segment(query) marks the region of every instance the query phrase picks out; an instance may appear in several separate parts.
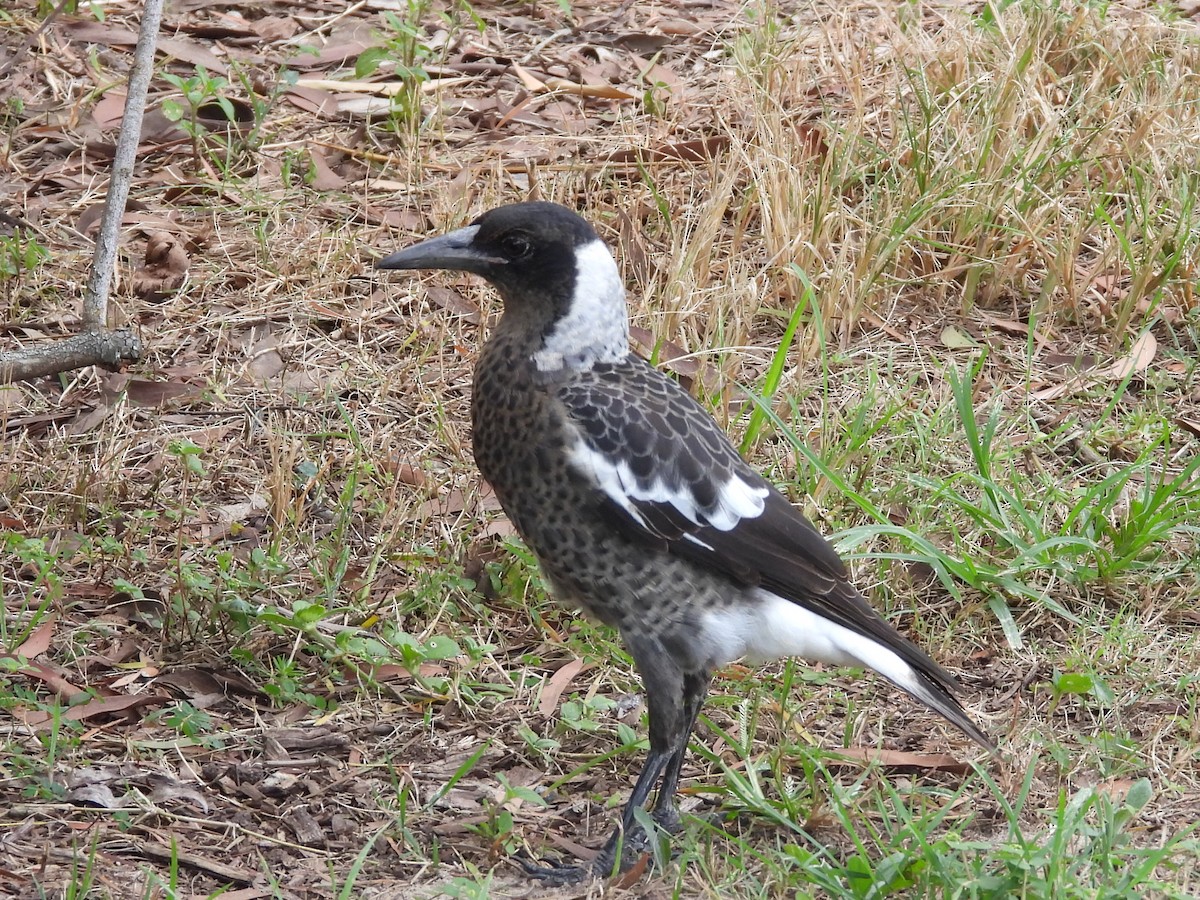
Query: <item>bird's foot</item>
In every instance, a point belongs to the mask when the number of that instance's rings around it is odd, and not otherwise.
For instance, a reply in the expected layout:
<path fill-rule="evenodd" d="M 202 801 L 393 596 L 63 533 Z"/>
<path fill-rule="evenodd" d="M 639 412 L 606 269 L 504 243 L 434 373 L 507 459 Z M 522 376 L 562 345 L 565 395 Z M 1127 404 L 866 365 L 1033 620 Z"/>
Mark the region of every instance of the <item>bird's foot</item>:
<path fill-rule="evenodd" d="M 514 857 L 526 874 L 545 884 L 557 886 L 576 885 L 592 879 L 605 879 L 630 870 L 648 850 L 649 841 L 644 829 L 639 825 L 634 825 L 624 837 L 620 828 L 615 829 L 605 844 L 588 865 L 567 865 L 551 860 L 540 863 L 524 855 Z M 617 863 L 618 849 L 621 857 L 619 867 Z"/>
<path fill-rule="evenodd" d="M 529 877 L 549 886 L 568 886 L 581 884 L 597 876 L 591 866 L 567 865 L 555 860 L 545 860 L 540 863 L 521 853 L 514 856 L 515 860 Z"/>
<path fill-rule="evenodd" d="M 675 804 L 671 802 L 662 802 L 652 810 L 651 817 L 658 827 L 670 835 L 678 835 L 683 831 L 684 827 L 682 819 Z"/>

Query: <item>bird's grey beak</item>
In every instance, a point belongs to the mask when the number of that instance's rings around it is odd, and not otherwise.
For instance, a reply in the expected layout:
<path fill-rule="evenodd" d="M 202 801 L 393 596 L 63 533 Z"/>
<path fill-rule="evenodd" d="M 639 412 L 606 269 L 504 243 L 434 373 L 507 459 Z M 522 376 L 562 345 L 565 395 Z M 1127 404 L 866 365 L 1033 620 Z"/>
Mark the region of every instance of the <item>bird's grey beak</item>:
<path fill-rule="evenodd" d="M 485 274 L 495 266 L 504 263 L 503 259 L 483 253 L 472 244 L 480 226 L 471 225 L 419 243 L 391 254 L 378 261 L 376 267 L 382 269 L 432 269 L 455 270 Z"/>

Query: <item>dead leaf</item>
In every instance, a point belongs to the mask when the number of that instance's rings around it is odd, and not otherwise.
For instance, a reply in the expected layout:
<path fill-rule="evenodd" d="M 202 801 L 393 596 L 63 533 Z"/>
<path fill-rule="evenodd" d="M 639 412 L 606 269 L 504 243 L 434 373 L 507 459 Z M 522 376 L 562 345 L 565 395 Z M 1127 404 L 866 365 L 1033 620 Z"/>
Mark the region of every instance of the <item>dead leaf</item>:
<path fill-rule="evenodd" d="M 107 783 L 86 783 L 70 788 L 67 793 L 67 800 L 76 805 L 109 810 L 117 808 L 121 805 Z"/>
<path fill-rule="evenodd" d="M 302 110 L 319 116 L 323 118 L 335 118 L 338 114 L 338 104 L 337 97 L 331 92 L 293 86 L 289 86 L 282 94 L 283 98 Z"/>
<path fill-rule="evenodd" d="M 632 866 L 614 879 L 613 883 L 619 890 L 631 890 L 640 882 L 648 867 L 651 857 L 651 853 L 643 852 Z"/>
<path fill-rule="evenodd" d="M 513 72 L 517 75 L 518 79 L 525 88 L 532 93 L 538 93 L 543 92 L 547 89 L 545 83 L 537 78 L 530 72 L 514 61 L 511 65 Z"/>
<path fill-rule="evenodd" d="M 550 716 L 558 706 L 558 702 L 562 694 L 574 677 L 587 668 L 582 659 L 576 658 L 569 661 L 555 672 L 546 682 L 539 701 L 537 709 L 538 714 L 544 717 Z"/>
<path fill-rule="evenodd" d="M 383 464 L 384 469 L 392 472 L 400 483 L 406 484 L 414 487 L 423 488 L 428 485 L 429 479 L 422 470 L 410 464 L 404 463 L 392 463 L 386 459 Z"/>
<path fill-rule="evenodd" d="M 110 90 L 94 104 L 91 111 L 92 119 L 100 130 L 105 131 L 117 128 L 123 119 L 124 111 L 127 97 L 123 91 L 115 90 Z"/>
<path fill-rule="evenodd" d="M 97 698 L 81 705 L 69 708 L 61 714 L 62 718 L 74 721 L 82 721 L 98 717 L 115 715 L 135 710 L 145 706 L 161 706 L 171 701 L 167 695 L 153 695 L 120 695 Z"/>
<path fill-rule="evenodd" d="M 613 163 L 632 163 L 642 161 L 663 161 L 702 162 L 713 159 L 718 153 L 729 145 L 730 139 L 727 135 L 715 135 L 710 137 L 662 144 L 652 148 L 630 148 L 613 152 L 601 157 L 601 161 Z"/>
<path fill-rule="evenodd" d="M 340 190 L 346 186 L 347 180 L 333 170 L 321 150 L 309 145 L 309 157 L 314 173 L 310 186 L 315 190 L 324 192 Z"/>
<path fill-rule="evenodd" d="M 1157 341 L 1151 332 L 1147 331 L 1136 340 L 1130 349 L 1129 353 L 1107 368 L 1090 370 L 1074 376 L 1060 384 L 1054 385 L 1030 393 L 1031 398 L 1041 401 L 1050 401 L 1071 393 L 1099 380 L 1122 380 L 1146 369 L 1154 359 L 1157 351 Z"/>
<path fill-rule="evenodd" d="M 1188 431 L 1197 437 L 1200 437 L 1200 421 L 1179 417 L 1174 420 L 1177 425 Z"/>
<path fill-rule="evenodd" d="M 1109 377 L 1115 380 L 1123 380 L 1131 375 L 1145 370 L 1153 360 L 1157 351 L 1157 340 L 1151 332 L 1147 331 L 1135 341 L 1128 354 L 1112 366 L 1109 371 Z"/>
<path fill-rule="evenodd" d="M 67 428 L 68 432 L 73 435 L 87 434 L 104 422 L 113 412 L 114 408 L 106 404 L 81 411 L 78 417 L 74 419 Z"/>
<path fill-rule="evenodd" d="M 57 693 L 68 698 L 81 694 L 83 690 L 72 683 L 54 667 L 39 661 L 31 660 L 27 663 L 14 670 L 19 674 L 38 679 Z M 1 654 L 0 659 L 18 659 L 10 654 Z"/>
<path fill-rule="evenodd" d="M 829 148 L 820 126 L 810 122 L 805 121 L 795 124 L 794 129 L 802 157 L 809 157 L 817 159 L 823 159 L 829 154 Z"/>
<path fill-rule="evenodd" d="M 609 84 L 582 84 L 559 78 L 551 78 L 546 81 L 546 88 L 558 93 L 577 95 L 590 98 L 617 100 L 632 100 L 636 98 L 634 94 Z"/>
<path fill-rule="evenodd" d="M 413 679 L 413 673 L 409 668 L 399 664 L 386 663 L 376 666 L 372 671 L 373 678 L 379 681 L 396 680 L 409 680 Z M 449 675 L 449 670 L 443 665 L 435 663 L 421 663 L 418 667 L 418 676 L 423 677 L 437 677 Z"/>
<path fill-rule="evenodd" d="M 156 804 L 169 807 L 178 807 L 182 801 L 205 813 L 209 812 L 210 806 L 206 798 L 192 786 L 165 775 L 154 773 L 147 775 L 147 780 L 149 788 L 149 799 Z"/>
<path fill-rule="evenodd" d="M 171 381 L 155 381 L 139 378 L 130 378 L 125 387 L 126 397 L 131 404 L 138 407 L 161 408 L 175 401 L 198 399 L 204 394 L 204 387 L 187 383 Z"/>
<path fill-rule="evenodd" d="M 55 631 L 56 615 L 49 615 L 44 622 L 37 627 L 15 651 L 16 656 L 32 660 L 44 653 L 50 647 Z"/>
<path fill-rule="evenodd" d="M 252 345 L 249 351 L 250 359 L 246 367 L 247 374 L 256 381 L 261 382 L 269 381 L 283 371 L 285 364 L 277 349 L 278 345 L 274 335 L 269 333 Z"/>
<path fill-rule="evenodd" d="M 696 358 L 678 345 L 669 341 L 656 342 L 654 335 L 649 330 L 636 326 L 631 326 L 629 330 L 631 339 L 648 355 L 654 354 L 656 347 L 661 366 L 678 375 L 683 386 L 690 390 L 691 385 L 700 373 L 700 365 Z"/>
<path fill-rule="evenodd" d="M 174 235 L 165 231 L 157 231 L 148 236 L 144 265 L 133 273 L 131 282 L 134 293 L 151 302 L 161 302 L 182 285 L 185 279 L 190 260 L 182 242 Z"/>
<path fill-rule="evenodd" d="M 295 86 L 298 88 L 347 94 L 368 94 L 376 97 L 389 98 L 403 94 L 410 90 L 411 86 L 408 82 L 401 80 L 385 82 L 375 81 L 345 81 L 322 79 L 305 79 L 297 79 Z M 474 82 L 475 78 L 471 76 L 458 76 L 446 78 L 431 79 L 421 83 L 420 88 L 423 93 L 430 93 L 446 88 Z M 339 100 L 339 107 L 345 111 L 344 101 Z"/>
<path fill-rule="evenodd" d="M 969 765 L 949 754 L 941 753 L 926 754 L 874 748 L 853 747 L 830 751 L 829 765 L 853 764 L 860 765 L 878 764 L 886 768 L 903 771 L 944 771 L 962 775 L 969 771 Z"/>
<path fill-rule="evenodd" d="M 972 337 L 953 325 L 947 325 L 943 329 L 940 335 L 940 342 L 946 347 L 953 350 L 964 349 L 975 349 L 980 346 Z"/>
<path fill-rule="evenodd" d="M 137 35 L 134 31 L 94 20 L 82 19 L 73 21 L 64 21 L 61 26 L 70 40 L 81 43 L 102 44 L 109 46 L 134 46 L 137 42 Z M 156 43 L 158 52 L 194 66 L 201 66 L 213 74 L 228 75 L 227 64 L 211 52 L 189 40 L 178 38 L 159 38 Z"/>
<path fill-rule="evenodd" d="M 1095 785 L 1096 792 L 1105 795 L 1114 800 L 1122 800 L 1129 792 L 1136 782 L 1134 779 L 1126 778 L 1110 778 Z"/>
<path fill-rule="evenodd" d="M 467 322 L 474 325 L 479 325 L 482 321 L 482 316 L 478 307 L 473 303 L 469 301 L 458 291 L 451 288 L 435 285 L 431 285 L 426 288 L 426 296 L 442 309 L 458 314 Z"/>
<path fill-rule="evenodd" d="M 1028 323 L 994 316 L 981 311 L 980 318 L 987 324 L 1001 331 L 1021 337 L 1027 337 L 1031 328 Z M 1032 333 L 1039 346 L 1044 346 L 1050 343 L 1049 337 L 1036 330 Z"/>

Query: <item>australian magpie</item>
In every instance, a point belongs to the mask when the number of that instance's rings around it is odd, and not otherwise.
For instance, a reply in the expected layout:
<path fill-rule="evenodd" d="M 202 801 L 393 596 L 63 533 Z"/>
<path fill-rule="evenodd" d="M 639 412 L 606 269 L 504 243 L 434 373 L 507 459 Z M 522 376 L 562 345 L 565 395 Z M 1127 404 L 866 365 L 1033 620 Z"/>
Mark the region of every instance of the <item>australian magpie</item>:
<path fill-rule="evenodd" d="M 589 871 L 605 876 L 628 862 L 630 845 L 645 841 L 633 814 L 659 785 L 652 818 L 670 832 L 681 827 L 674 799 L 688 740 L 715 668 L 742 658 L 758 662 L 792 655 L 831 664 L 868 667 L 943 716 L 986 749 L 994 746 L 955 699 L 955 678 L 881 619 L 851 583 L 842 560 L 812 524 L 742 458 L 712 417 L 681 387 L 630 350 L 624 288 L 614 258 L 589 224 L 563 205 L 530 201 L 492 209 L 467 226 L 391 254 L 377 263 L 383 269 L 446 269 L 481 275 L 499 291 L 505 309 L 476 366 L 472 401 L 473 447 L 477 463 L 521 537 L 532 548 L 553 594 L 584 609 L 619 631 L 643 679 L 649 715 L 650 752 L 616 829 Z M 553 867 L 534 872 L 560 882 L 584 877 L 589 869 Z"/>

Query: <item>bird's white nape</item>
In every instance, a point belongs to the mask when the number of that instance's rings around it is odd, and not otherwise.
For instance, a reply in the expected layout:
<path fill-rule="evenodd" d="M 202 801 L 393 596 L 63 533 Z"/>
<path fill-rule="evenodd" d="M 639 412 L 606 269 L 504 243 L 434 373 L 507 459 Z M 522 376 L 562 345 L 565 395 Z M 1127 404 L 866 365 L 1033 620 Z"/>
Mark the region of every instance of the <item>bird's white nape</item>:
<path fill-rule="evenodd" d="M 575 249 L 576 274 L 575 288 L 565 315 L 557 321 L 541 346 L 531 357 L 539 371 L 556 371 L 565 368 L 586 369 L 598 362 L 617 362 L 629 353 L 627 312 L 624 289 L 616 263 L 606 245 L 601 240 L 595 240 Z"/>

